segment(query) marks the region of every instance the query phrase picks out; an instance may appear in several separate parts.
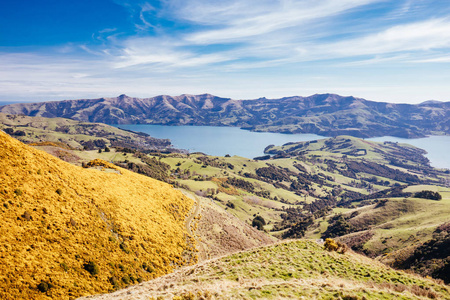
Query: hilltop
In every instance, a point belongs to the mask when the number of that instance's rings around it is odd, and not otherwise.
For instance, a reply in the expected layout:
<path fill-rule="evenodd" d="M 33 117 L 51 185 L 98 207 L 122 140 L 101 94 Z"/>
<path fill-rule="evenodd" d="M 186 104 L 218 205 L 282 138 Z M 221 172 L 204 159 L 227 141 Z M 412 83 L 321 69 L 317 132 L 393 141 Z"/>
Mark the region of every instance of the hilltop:
<path fill-rule="evenodd" d="M 44 141 L 48 145 L 54 144 L 62 145 L 66 148 L 81 149 L 87 149 L 89 150 L 108 147 L 125 147 L 135 149 L 158 150 L 164 150 L 171 149 L 171 142 L 167 139 L 160 139 L 154 138 L 145 133 L 128 131 L 104 124 L 100 123 L 81 122 L 63 118 L 32 117 L 21 115 L 11 115 L 0 113 L 0 129 L 21 141 L 28 143 L 42 144 Z"/>
<path fill-rule="evenodd" d="M 70 299 L 79 296 L 109 291 L 166 274 L 181 266 L 196 262 L 195 240 L 186 229 L 185 220 L 193 205 L 193 201 L 167 184 L 126 170 L 101 160 L 94 160 L 82 168 L 62 161 L 46 153 L 25 145 L 0 131 L 0 232 L 0 299 L 45 299 L 49 298 Z"/>
<path fill-rule="evenodd" d="M 71 118 L 75 120 L 113 124 L 150 124 L 185 125 L 236 126 L 250 130 L 289 133 L 313 133 L 326 136 L 349 135 L 360 137 L 371 137 L 388 135 L 407 138 L 420 137 L 431 134 L 442 135 L 450 135 L 450 102 L 425 102 L 417 105 L 376 102 L 350 96 L 346 97 L 333 94 L 318 94 L 306 97 L 297 96 L 274 99 L 236 100 L 205 94 L 201 95 L 183 95 L 174 97 L 165 95 L 148 98 L 137 98 L 121 95 L 117 97 L 34 103 L 18 103 L 0 107 L 0 112 L 11 114 L 22 114 L 32 116 Z"/>
<path fill-rule="evenodd" d="M 309 240 L 297 240 L 253 249 L 237 253 L 190 267 L 181 269 L 171 274 L 110 294 L 93 296 L 84 299 L 228 299 L 392 299 L 449 299 L 450 291 L 448 287 L 435 281 L 392 269 L 380 263 L 349 251 L 344 254 L 326 251 L 323 246 Z"/>

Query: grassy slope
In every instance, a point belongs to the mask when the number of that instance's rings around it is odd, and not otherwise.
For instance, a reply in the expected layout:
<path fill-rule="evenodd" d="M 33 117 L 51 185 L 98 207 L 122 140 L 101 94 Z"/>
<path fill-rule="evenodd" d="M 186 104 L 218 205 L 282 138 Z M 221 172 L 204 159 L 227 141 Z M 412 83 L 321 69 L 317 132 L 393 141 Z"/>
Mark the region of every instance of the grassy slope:
<path fill-rule="evenodd" d="M 299 240 L 253 249 L 182 269 L 163 277 L 107 295 L 100 295 L 89 299 L 150 299 L 158 297 L 165 299 L 235 299 L 303 299 L 303 297 L 310 299 L 422 299 L 433 298 L 448 299 L 450 295 L 449 288 L 432 280 L 395 270 L 363 256 L 352 253 L 340 254 L 323 250 L 323 247 L 312 241 L 306 240 Z"/>
<path fill-rule="evenodd" d="M 87 141 L 102 140 L 109 146 L 111 145 L 111 138 L 121 143 L 134 145 L 135 147 L 144 146 L 148 147 L 164 145 L 163 148 L 169 145 L 168 141 L 147 137 L 120 129 L 106 124 L 96 123 L 81 122 L 63 118 L 53 118 L 35 117 L 11 115 L 0 113 L 0 129 L 11 128 L 17 131 L 24 131 L 27 136 L 16 136 L 16 138 L 26 143 L 51 142 L 57 142 L 66 144 L 75 149 L 83 149 L 82 143 Z"/>
<path fill-rule="evenodd" d="M 443 199 L 439 201 L 413 198 L 390 198 L 384 206 L 378 208 L 373 205 L 352 209 L 335 209 L 335 213 L 340 213 L 349 216 L 356 211 L 358 215 L 350 219 L 349 223 L 363 230 L 340 237 L 345 242 L 350 242 L 368 231 L 373 235 L 369 240 L 365 241 L 363 247 L 369 253 L 376 256 L 380 255 L 384 255 L 383 260 L 389 262 L 395 259 L 397 251 L 403 252 L 407 248 L 413 248 L 426 241 L 431 239 L 433 231 L 440 225 L 448 221 L 450 213 L 450 188 L 435 186 L 418 185 L 408 187 L 403 191 L 410 192 L 415 192 L 425 190 L 430 190 L 437 191 L 442 195 Z M 318 219 L 315 223 L 320 225 L 317 229 L 314 225 L 305 235 L 310 238 L 317 238 L 327 229 L 327 220 Z M 329 215 L 327 219 L 333 215 Z"/>
<path fill-rule="evenodd" d="M 117 287 L 127 285 L 121 279 L 128 276 L 147 280 L 172 271 L 176 265 L 182 265 L 186 262 L 182 254 L 192 250 L 193 243 L 188 243 L 184 220 L 194 202 L 164 183 L 104 163 L 111 173 L 95 169 L 83 169 L 61 161 L 46 153 L 34 149 L 0 132 L 0 299 L 35 298 L 51 298 L 66 299 L 88 294 L 103 292 L 113 289 L 110 278 L 115 278 Z M 83 269 L 83 265 L 91 260 L 98 266 L 99 272 L 94 277 Z M 38 291 L 36 287 L 42 280 L 50 283 L 54 286 L 45 294 Z M 146 271 L 141 267 L 144 263 L 151 267 Z"/>

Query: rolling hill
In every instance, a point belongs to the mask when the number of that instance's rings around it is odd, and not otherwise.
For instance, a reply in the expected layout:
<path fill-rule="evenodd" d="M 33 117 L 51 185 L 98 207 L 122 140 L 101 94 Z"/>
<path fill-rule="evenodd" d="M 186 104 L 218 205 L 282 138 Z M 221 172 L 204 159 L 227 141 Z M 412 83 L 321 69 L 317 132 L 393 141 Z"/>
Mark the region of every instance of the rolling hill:
<path fill-rule="evenodd" d="M 448 271 L 450 267 L 450 256 L 448 245 L 450 241 L 450 225 L 448 216 L 450 215 L 450 188 L 435 186 L 420 185 L 407 187 L 402 191 L 413 193 L 411 197 L 385 198 L 373 204 L 357 201 L 353 202 L 354 208 L 339 208 L 333 213 L 321 219 L 317 219 L 307 230 L 305 236 L 309 238 L 322 238 L 333 237 L 345 243 L 354 250 L 375 258 L 389 265 L 403 269 L 409 269 L 421 274 L 443 279 L 446 283 L 450 283 L 450 277 Z M 442 196 L 441 200 L 424 199 L 413 196 L 422 190 L 437 192 Z"/>
<path fill-rule="evenodd" d="M 10 104 L 0 108 L 0 112 L 11 114 L 22 114 L 32 116 L 71 118 L 75 120 L 113 124 L 147 124 L 236 126 L 251 130 L 290 133 L 313 133 L 326 136 L 349 135 L 360 137 L 369 137 L 389 135 L 408 138 L 425 136 L 430 134 L 443 135 L 450 134 L 450 102 L 428 101 L 417 105 L 376 102 L 354 97 L 345 97 L 333 94 L 318 94 L 307 97 L 298 96 L 275 99 L 236 100 L 204 94 L 203 95 L 159 96 L 148 98 L 135 98 L 122 95 L 118 97 L 93 99 L 70 100 L 51 102 Z"/>
<path fill-rule="evenodd" d="M 196 262 L 195 240 L 188 232 L 185 226 L 185 220 L 193 205 L 193 201 L 167 184 L 123 169 L 101 160 L 93 160 L 85 169 L 62 161 L 46 153 L 25 145 L 0 131 L 0 299 L 72 299 L 78 296 L 111 291 L 117 288 L 166 274 L 180 266 Z"/>
<path fill-rule="evenodd" d="M 392 269 L 380 263 L 349 251 L 344 254 L 326 251 L 322 245 L 310 240 L 297 240 L 248 250 L 181 269 L 173 273 L 111 294 L 99 295 L 82 299 L 116 299 L 127 300 L 150 299 L 292 299 L 436 299 L 450 299 L 449 287 L 435 281 Z"/>
<path fill-rule="evenodd" d="M 75 149 L 95 149 L 109 147 L 126 147 L 134 149 L 159 150 L 171 149 L 171 142 L 167 139 L 160 139 L 154 138 L 144 133 L 131 132 L 101 123 L 95 123 L 83 122 L 62 118 L 31 117 L 22 115 L 11 115 L 0 113 L 0 129 L 14 137 L 26 143 L 37 143 L 48 142 L 55 143 Z"/>

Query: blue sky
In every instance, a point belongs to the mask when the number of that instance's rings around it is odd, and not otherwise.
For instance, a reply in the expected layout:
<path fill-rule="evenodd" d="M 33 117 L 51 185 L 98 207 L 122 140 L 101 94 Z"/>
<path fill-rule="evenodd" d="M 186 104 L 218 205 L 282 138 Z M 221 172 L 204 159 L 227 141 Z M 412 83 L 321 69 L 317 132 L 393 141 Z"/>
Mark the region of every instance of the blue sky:
<path fill-rule="evenodd" d="M 450 6 L 448 0 L 282 0 L 278 1 L 260 0 L 166 0 L 156 1 L 104 0 L 24 0 L 20 1 L 2 1 L 0 5 L 0 101 L 36 101 L 107 97 L 123 94 L 138 97 L 149 97 L 161 94 L 175 95 L 208 93 L 236 99 L 273 98 L 296 95 L 306 96 L 317 93 L 334 93 L 359 97 L 377 101 L 416 103 L 432 99 L 450 102 Z"/>

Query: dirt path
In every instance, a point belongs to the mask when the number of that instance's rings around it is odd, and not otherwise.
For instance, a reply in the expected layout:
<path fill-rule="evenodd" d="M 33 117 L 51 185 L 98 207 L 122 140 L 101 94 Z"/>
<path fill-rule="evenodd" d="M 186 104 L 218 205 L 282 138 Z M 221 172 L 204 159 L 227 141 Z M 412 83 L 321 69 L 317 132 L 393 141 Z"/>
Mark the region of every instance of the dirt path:
<path fill-rule="evenodd" d="M 200 210 L 200 200 L 195 196 L 189 198 L 193 199 L 195 204 L 195 208 L 193 208 L 193 211 L 186 220 L 185 224 L 186 228 L 187 231 L 189 235 L 194 236 L 194 235 L 191 229 L 192 222 L 193 218 L 197 216 L 199 214 Z M 189 196 L 185 194 L 185 195 L 189 197 Z"/>
<path fill-rule="evenodd" d="M 200 202 L 201 200 L 195 195 L 186 192 L 181 190 L 182 193 L 186 196 L 194 200 L 195 205 L 192 209 L 190 214 L 186 220 L 185 225 L 188 234 L 195 238 L 196 241 L 198 246 L 198 257 L 199 261 L 202 261 L 207 259 L 208 258 L 208 254 L 209 252 L 206 246 L 192 230 L 191 228 L 192 222 L 195 217 L 199 215 L 201 207 Z"/>

